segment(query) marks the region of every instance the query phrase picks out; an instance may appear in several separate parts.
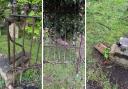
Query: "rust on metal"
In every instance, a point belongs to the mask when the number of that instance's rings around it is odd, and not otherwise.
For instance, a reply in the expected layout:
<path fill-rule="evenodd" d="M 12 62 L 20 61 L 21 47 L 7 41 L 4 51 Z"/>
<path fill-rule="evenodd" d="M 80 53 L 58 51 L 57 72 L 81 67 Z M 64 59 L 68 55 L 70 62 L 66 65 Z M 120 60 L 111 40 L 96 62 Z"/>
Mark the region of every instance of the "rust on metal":
<path fill-rule="evenodd" d="M 12 5 L 12 9 L 11 7 L 12 13 L 8 18 L 6 18 L 7 35 L 8 52 L 8 54 L 6 55 L 8 55 L 7 59 L 9 60 L 9 64 L 11 68 L 10 72 L 11 70 L 13 74 L 13 82 L 10 82 L 14 85 L 12 86 L 15 86 L 15 75 L 17 74 L 18 70 L 22 70 L 23 71 L 29 69 L 33 69 L 33 71 L 36 71 L 35 68 L 39 70 L 41 70 L 42 63 L 38 62 L 39 56 L 38 58 L 40 47 L 42 46 L 40 46 L 42 41 L 41 40 L 41 36 L 42 36 L 41 34 L 42 30 L 40 30 L 38 46 L 37 47 L 37 52 L 35 56 L 37 58 L 34 58 L 35 61 L 30 64 L 28 64 L 29 61 L 33 59 L 32 54 L 32 49 L 34 45 L 33 46 L 34 29 L 36 25 L 36 19 L 41 20 L 41 16 L 28 16 L 27 14 L 23 14 L 21 15 L 17 14 L 17 1 L 15 0 L 13 0 Z M 26 49 L 25 46 L 26 31 L 25 30 L 27 25 L 28 27 L 27 19 L 32 19 L 32 24 L 30 25 L 28 25 L 32 27 L 32 31 L 30 41 L 30 49 Z M 15 39 L 16 35 L 16 30 L 15 26 L 18 25 L 19 30 L 23 32 L 22 36 L 22 40 L 21 42 L 17 42 L 16 37 Z M 14 23 L 14 24 L 12 28 L 13 33 L 12 34 L 12 38 L 9 31 L 9 25 L 11 24 Z M 20 19 L 20 21 L 23 17 L 24 21 L 25 22 L 20 23 L 19 23 L 17 19 Z M 21 48 L 21 50 L 22 51 L 18 52 L 20 50 L 17 50 L 17 46 Z M 21 26 L 22 24 L 23 23 L 23 27 Z M 30 10 L 32 10 L 31 8 Z M 34 50 L 36 50 L 35 48 Z"/>

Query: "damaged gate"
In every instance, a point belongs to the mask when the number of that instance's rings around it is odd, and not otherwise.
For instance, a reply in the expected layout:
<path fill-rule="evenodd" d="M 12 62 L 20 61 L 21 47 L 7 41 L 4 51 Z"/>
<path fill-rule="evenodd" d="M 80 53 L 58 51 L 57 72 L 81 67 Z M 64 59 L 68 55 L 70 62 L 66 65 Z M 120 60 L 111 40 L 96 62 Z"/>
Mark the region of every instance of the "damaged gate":
<path fill-rule="evenodd" d="M 75 81 L 74 78 L 77 75 L 81 77 L 82 78 L 82 66 L 84 68 L 84 66 L 83 66 L 85 61 L 84 59 L 85 57 L 85 52 L 84 48 L 85 44 L 84 35 L 82 33 L 78 33 L 76 32 L 72 33 L 73 36 L 69 41 L 66 36 L 66 31 L 65 31 L 63 39 L 61 36 L 56 36 L 56 34 L 55 33 L 52 37 L 52 34 L 50 33 L 55 31 L 55 29 L 43 28 L 44 32 L 43 43 L 44 43 L 43 66 L 44 70 L 43 70 L 44 88 L 48 88 L 49 86 L 53 86 L 54 88 L 54 83 L 57 84 L 64 84 L 64 82 L 70 80 L 71 78 L 71 81 Z M 61 75 L 58 74 L 64 74 L 62 78 Z M 74 87 L 74 89 L 76 85 L 73 85 L 72 88 Z M 85 71 L 83 69 L 83 72 Z M 59 77 L 56 77 L 57 76 Z M 69 86 L 70 88 L 70 85 Z"/>
<path fill-rule="evenodd" d="M 0 66 L 2 70 L 1 75 L 5 81 L 5 86 L 2 86 L 4 87 L 6 86 L 8 88 L 13 87 L 13 88 L 18 86 L 25 87 L 29 85 L 29 86 L 33 86 L 38 87 L 38 89 L 42 88 L 41 87 L 41 70 L 42 66 L 41 54 L 41 42 L 42 44 L 41 36 L 42 30 L 41 26 L 36 27 L 41 20 L 41 17 L 39 16 L 31 15 L 33 16 L 28 15 L 30 11 L 34 11 L 32 12 L 36 13 L 39 11 L 40 7 L 36 5 L 33 5 L 29 3 L 23 5 L 18 5 L 16 0 L 14 0 L 10 3 L 12 4 L 11 7 L 12 13 L 6 20 L 7 33 L 8 53 L 5 57 L 1 56 L 1 60 L 0 61 L 5 64 L 4 65 L 0 64 Z M 21 13 L 19 14 L 18 10 L 19 8 L 21 9 Z M 36 34 L 36 32 L 38 29 L 38 34 Z M 18 73 L 20 76 L 17 77 Z M 28 31 L 29 29 L 29 33 Z"/>

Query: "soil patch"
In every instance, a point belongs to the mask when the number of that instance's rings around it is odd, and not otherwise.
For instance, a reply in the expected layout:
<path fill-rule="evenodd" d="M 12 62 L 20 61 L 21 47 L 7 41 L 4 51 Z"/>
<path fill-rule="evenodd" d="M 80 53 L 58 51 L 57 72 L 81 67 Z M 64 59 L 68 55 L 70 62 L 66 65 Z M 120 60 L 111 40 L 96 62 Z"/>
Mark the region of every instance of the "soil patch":
<path fill-rule="evenodd" d="M 102 63 L 104 59 L 103 56 L 104 55 L 101 55 L 98 51 L 94 49 L 93 54 L 93 58 L 94 56 L 96 60 L 97 58 L 97 62 L 101 65 L 100 66 L 103 70 L 106 74 L 107 73 L 108 76 L 107 76 L 109 79 L 109 83 L 110 81 L 111 85 L 116 84 L 118 87 L 118 89 L 128 89 L 128 69 L 125 69 L 125 68 L 115 64 L 106 65 L 102 65 L 104 64 Z"/>
<path fill-rule="evenodd" d="M 110 83 L 115 84 L 117 84 L 119 88 L 120 89 L 128 89 L 128 69 L 124 69 L 124 68 L 117 65 L 114 66 L 108 70 L 109 72 L 108 76 L 109 74 Z"/>
<path fill-rule="evenodd" d="M 86 87 L 86 89 L 103 89 L 103 87 L 99 84 L 101 83 L 96 82 L 98 81 L 92 80 L 88 80 Z"/>

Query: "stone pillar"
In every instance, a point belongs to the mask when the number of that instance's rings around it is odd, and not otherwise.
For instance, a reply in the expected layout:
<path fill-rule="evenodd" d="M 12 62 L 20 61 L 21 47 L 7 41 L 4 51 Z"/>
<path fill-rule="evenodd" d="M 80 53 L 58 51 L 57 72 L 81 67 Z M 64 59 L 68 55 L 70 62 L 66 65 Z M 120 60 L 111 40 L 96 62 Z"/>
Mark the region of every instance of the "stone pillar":
<path fill-rule="evenodd" d="M 9 31 L 11 38 L 14 38 L 13 34 L 14 32 L 14 26 L 15 28 L 15 38 L 18 38 L 19 34 L 19 30 L 18 26 L 14 23 L 13 22 L 10 26 L 9 24 Z"/>

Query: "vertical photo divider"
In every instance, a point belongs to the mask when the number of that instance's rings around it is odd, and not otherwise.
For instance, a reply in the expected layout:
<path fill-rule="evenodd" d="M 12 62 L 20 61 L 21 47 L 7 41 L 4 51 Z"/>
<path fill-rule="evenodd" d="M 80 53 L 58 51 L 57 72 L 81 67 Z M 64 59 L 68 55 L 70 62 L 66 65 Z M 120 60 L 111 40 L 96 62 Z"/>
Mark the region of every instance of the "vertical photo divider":
<path fill-rule="evenodd" d="M 84 14 L 85 22 L 84 20 L 85 25 L 84 23 L 85 27 L 85 34 L 84 32 L 85 40 L 84 38 L 85 46 L 84 44 L 85 48 L 84 46 L 85 54 L 85 60 L 84 58 L 85 66 L 85 89 L 86 89 L 86 35 L 87 37 L 86 30 L 86 1 L 88 0 L 85 0 L 84 5 L 85 9 Z"/>
<path fill-rule="evenodd" d="M 42 89 L 43 89 L 43 66 L 44 56 L 43 58 L 44 54 L 44 42 L 43 44 L 44 40 L 43 41 L 44 37 L 44 29 L 43 24 L 44 18 L 43 20 L 44 16 L 43 18 L 44 14 L 43 16 L 44 12 L 43 8 L 44 6 L 43 1 L 45 0 L 42 0 L 42 28 L 41 26 L 42 32 L 41 30 L 42 34 L 41 38 L 42 42 L 41 40 L 42 44 L 41 42 L 42 54 L 42 59 L 41 57 L 42 61 Z"/>

